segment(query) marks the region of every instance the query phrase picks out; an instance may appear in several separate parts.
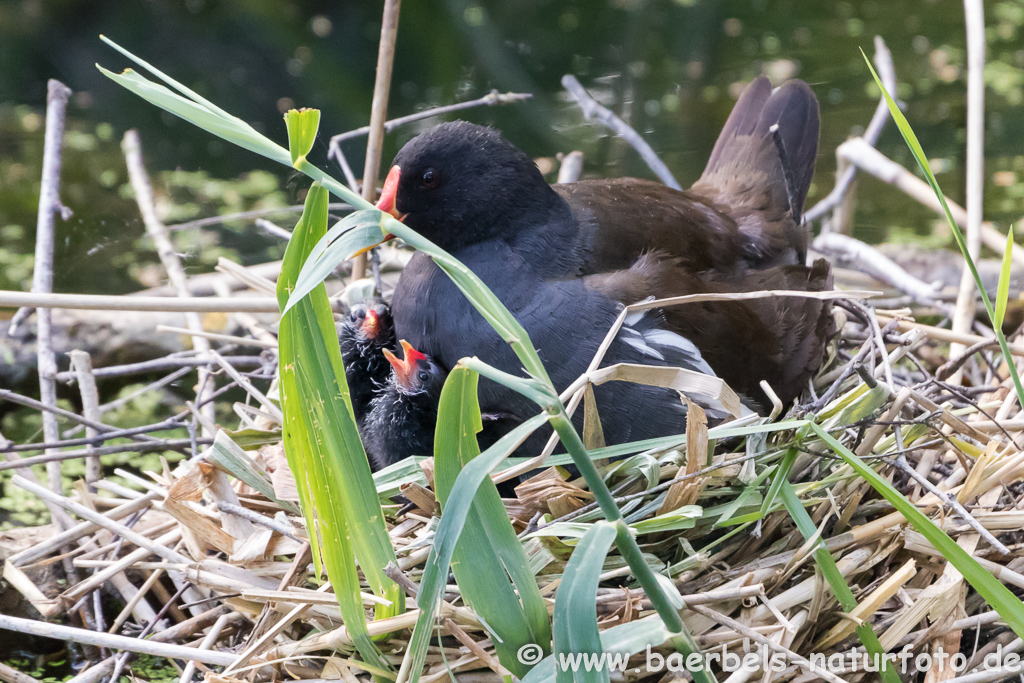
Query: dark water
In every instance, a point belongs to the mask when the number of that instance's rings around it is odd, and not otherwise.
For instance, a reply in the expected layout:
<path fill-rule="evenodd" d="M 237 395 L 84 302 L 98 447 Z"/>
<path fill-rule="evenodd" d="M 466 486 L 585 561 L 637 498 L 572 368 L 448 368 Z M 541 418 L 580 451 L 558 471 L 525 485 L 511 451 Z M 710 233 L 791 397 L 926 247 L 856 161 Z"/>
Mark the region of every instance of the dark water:
<path fill-rule="evenodd" d="M 589 175 L 649 175 L 635 154 L 600 128 L 587 125 L 561 92 L 560 76 L 572 72 L 602 100 L 627 117 L 655 148 L 684 185 L 698 177 L 717 133 L 743 84 L 761 73 L 778 83 L 792 76 L 811 82 L 822 104 L 822 151 L 809 205 L 827 193 L 834 179 L 834 148 L 869 120 L 878 98 L 858 48 L 871 52 L 874 35 L 882 35 L 893 52 L 900 84 L 899 94 L 947 193 L 962 202 L 965 80 L 962 3 L 950 0 L 877 2 L 654 0 L 544 1 L 407 0 L 402 10 L 390 110 L 391 116 L 478 97 L 493 88 L 534 93 L 530 103 L 469 111 L 462 117 L 499 127 L 530 154 L 541 158 L 581 148 Z M 321 136 L 364 125 L 369 115 L 382 2 L 159 0 L 105 3 L 76 0 L 3 0 L 0 4 L 0 288 L 21 288 L 30 272 L 42 139 L 42 114 L 46 78 L 59 78 L 74 90 L 62 195 L 76 217 L 59 228 L 57 290 L 84 292 L 127 292 L 149 282 L 147 265 L 156 262 L 128 192 L 119 142 L 124 129 L 138 127 L 158 190 L 174 200 L 174 219 L 291 201 L 303 183 L 282 167 L 231 147 L 141 101 L 99 74 L 94 62 L 119 71 L 128 62 L 97 39 L 102 32 L 278 140 L 285 140 L 281 111 L 295 105 L 322 108 Z M 986 217 L 1004 225 L 1024 214 L 1024 5 L 1018 0 L 986 2 L 989 46 L 986 149 Z M 915 239 L 947 243 L 932 214 L 882 184 L 866 179 L 861 186 L 854 232 L 867 240 Z M 244 223 L 183 239 L 191 270 L 207 269 L 219 253 L 233 253 L 249 263 L 279 255 L 281 246 Z M 887 128 L 879 148 L 904 164 L 913 163 L 894 127 Z M 388 136 L 386 160 L 418 129 L 413 125 Z M 209 189 L 205 178 L 232 179 L 256 169 L 271 172 Z M 362 168 L 361 141 L 347 147 L 354 168 Z M 319 162 L 325 163 L 326 146 L 318 146 Z M 157 174 L 177 169 L 184 172 L 175 177 Z"/>

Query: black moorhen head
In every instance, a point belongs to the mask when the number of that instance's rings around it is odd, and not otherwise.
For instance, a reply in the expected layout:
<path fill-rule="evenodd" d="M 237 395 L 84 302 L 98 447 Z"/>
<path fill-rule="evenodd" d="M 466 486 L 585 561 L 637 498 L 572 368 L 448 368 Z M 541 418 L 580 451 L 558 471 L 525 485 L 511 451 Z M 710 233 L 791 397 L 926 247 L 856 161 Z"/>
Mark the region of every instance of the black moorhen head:
<path fill-rule="evenodd" d="M 403 358 L 399 359 L 390 351 L 384 348 L 383 355 L 390 365 L 391 373 L 379 394 L 372 401 L 370 410 L 363 424 L 364 443 L 375 471 L 414 455 L 432 456 L 438 401 L 448 373 L 430 358 L 402 340 Z"/>
<path fill-rule="evenodd" d="M 395 332 L 390 307 L 381 299 L 375 299 L 353 305 L 344 317 L 339 329 L 339 341 L 356 422 L 360 424 L 368 411 L 371 400 L 387 380 L 391 367 L 382 352 L 386 349 L 395 345 Z"/>
<path fill-rule="evenodd" d="M 533 160 L 509 142 L 497 130 L 461 121 L 440 124 L 417 137 L 404 146 L 395 158 L 377 206 L 399 217 L 404 223 L 443 248 L 450 250 L 505 233 L 514 232 L 523 221 L 544 220 L 551 211 L 565 210 L 564 204 L 546 182 Z"/>

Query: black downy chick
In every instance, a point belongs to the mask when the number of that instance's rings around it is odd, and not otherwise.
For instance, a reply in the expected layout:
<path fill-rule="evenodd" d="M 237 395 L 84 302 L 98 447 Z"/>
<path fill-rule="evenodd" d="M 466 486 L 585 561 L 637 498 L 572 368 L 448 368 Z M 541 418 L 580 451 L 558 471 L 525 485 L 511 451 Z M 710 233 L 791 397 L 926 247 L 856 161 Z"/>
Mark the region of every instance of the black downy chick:
<path fill-rule="evenodd" d="M 392 368 L 382 352 L 388 348 L 394 348 L 396 341 L 390 306 L 382 300 L 374 299 L 367 302 L 354 304 L 345 316 L 339 331 L 339 340 L 356 423 L 360 425 L 368 413 L 372 399 L 386 383 Z"/>
<path fill-rule="evenodd" d="M 363 424 L 363 440 L 374 472 L 413 455 L 432 456 L 438 404 L 447 372 L 430 358 L 402 339 L 403 359 L 399 359 L 387 349 L 383 349 L 383 357 L 390 363 L 391 373 L 379 394 L 372 400 L 369 412 Z"/>
<path fill-rule="evenodd" d="M 448 372 L 432 359 L 402 340 L 404 359 L 399 359 L 386 348 L 382 354 L 391 365 L 391 374 L 379 393 L 372 401 L 370 411 L 362 425 L 364 445 L 370 458 L 372 470 L 376 471 L 414 455 L 433 456 L 438 404 Z M 519 423 L 514 417 L 506 413 L 485 413 L 481 415 L 483 430 L 478 436 L 479 447 L 482 452 Z"/>

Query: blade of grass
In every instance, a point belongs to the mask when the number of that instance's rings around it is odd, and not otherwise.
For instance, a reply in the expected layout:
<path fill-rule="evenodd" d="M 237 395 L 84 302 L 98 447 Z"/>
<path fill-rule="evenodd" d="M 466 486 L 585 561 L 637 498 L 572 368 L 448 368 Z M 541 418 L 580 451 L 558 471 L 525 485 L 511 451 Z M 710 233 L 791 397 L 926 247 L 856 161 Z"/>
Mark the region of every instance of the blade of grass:
<path fill-rule="evenodd" d="M 912 503 L 907 500 L 885 479 L 879 475 L 852 452 L 818 425 L 812 423 L 809 428 L 819 437 L 859 475 L 864 479 L 901 514 L 909 521 L 916 531 L 924 536 L 964 577 L 986 602 L 994 609 L 1019 637 L 1024 637 L 1024 603 L 937 526 Z"/>
<path fill-rule="evenodd" d="M 417 680 L 425 660 L 432 630 L 438 612 L 454 550 L 469 513 L 472 502 L 479 487 L 492 470 L 518 446 L 519 442 L 548 421 L 548 415 L 542 413 L 519 425 L 478 456 L 474 458 L 460 471 L 448 496 L 448 503 L 437 529 L 430 553 L 424 566 L 417 603 L 420 610 L 398 677 L 398 681 Z"/>
<path fill-rule="evenodd" d="M 995 333 L 1013 381 L 1020 405 L 1024 406 L 1024 389 L 1012 355 L 1000 325 L 996 323 L 996 314 L 975 263 L 969 252 L 965 239 L 952 215 L 945 198 L 931 169 L 926 156 L 910 124 L 885 88 L 863 50 L 862 54 L 875 81 L 882 93 L 892 116 L 944 211 L 948 224 L 974 279 Z"/>
<path fill-rule="evenodd" d="M 494 636 L 495 649 L 503 666 L 521 679 L 531 669 L 516 656 L 521 647 L 528 644 L 537 644 L 546 652 L 551 639 L 551 628 L 546 605 L 542 597 L 522 546 L 517 538 L 496 487 L 490 479 L 485 477 L 474 497 L 453 554 L 451 567 L 464 599 L 480 616 Z M 443 512 L 448 504 L 451 492 L 461 470 L 480 454 L 476 436 L 482 428 L 477 392 L 478 374 L 464 367 L 458 367 L 447 377 L 439 402 L 434 454 L 436 490 Z"/>
<path fill-rule="evenodd" d="M 857 601 L 845 579 L 839 570 L 831 554 L 819 538 L 816 543 L 814 554 L 815 561 L 832 590 L 844 612 L 849 613 L 857 607 Z M 893 664 L 886 658 L 886 654 L 877 636 L 869 624 L 865 623 L 857 627 L 856 633 L 869 654 L 873 657 L 873 661 L 879 663 L 882 680 L 886 683 L 901 683 Z M 816 535 L 817 530 L 810 516 L 804 508 L 790 482 L 786 478 L 779 489 L 783 504 L 803 537 L 808 540 Z"/>
<path fill-rule="evenodd" d="M 615 626 L 600 632 L 601 645 L 604 651 L 632 655 L 643 651 L 648 647 L 655 647 L 667 641 L 672 635 L 657 615 L 639 620 Z M 556 656 L 552 655 L 545 658 L 533 668 L 529 674 L 523 679 L 521 683 L 555 683 L 556 671 Z"/>
<path fill-rule="evenodd" d="M 354 420 L 331 311 L 322 285 L 286 316 L 282 316 L 279 338 L 280 388 L 285 422 L 283 432 L 286 455 L 295 477 L 312 538 L 316 564 L 325 566 L 353 641 L 364 660 L 382 669 L 389 666 L 369 637 L 361 598 L 357 560 L 372 591 L 391 604 L 374 606 L 378 617 L 394 616 L 404 611 L 404 593 L 382 570 L 395 557 L 371 475 Z M 278 299 L 283 307 L 301 264 L 316 239 L 326 230 L 328 193 L 315 183 L 308 192 L 305 209 L 287 248 L 278 285 Z"/>
<path fill-rule="evenodd" d="M 1005 318 L 1005 314 L 1008 302 L 1010 282 L 1012 266 L 1012 256 L 1014 244 L 1014 233 L 1012 224 L 1008 230 L 1006 247 L 1005 247 L 1002 261 L 998 286 L 995 315 L 993 321 L 995 328 L 1001 328 Z"/>
<path fill-rule="evenodd" d="M 554 654 L 557 662 L 567 662 L 572 655 L 600 655 L 603 651 L 597 623 L 596 593 L 605 558 L 617 535 L 617 524 L 601 521 L 593 525 L 580 541 L 566 565 L 561 585 L 557 591 L 553 617 Z M 599 683 L 609 681 L 609 673 L 606 667 L 578 667 L 574 669 L 556 666 L 555 675 L 557 683 Z"/>

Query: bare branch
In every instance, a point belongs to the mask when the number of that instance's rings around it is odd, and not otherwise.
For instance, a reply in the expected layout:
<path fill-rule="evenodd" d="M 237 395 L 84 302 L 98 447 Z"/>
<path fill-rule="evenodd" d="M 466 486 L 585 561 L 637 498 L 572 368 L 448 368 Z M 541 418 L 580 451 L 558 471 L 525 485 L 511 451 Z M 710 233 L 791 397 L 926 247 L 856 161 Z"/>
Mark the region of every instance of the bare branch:
<path fill-rule="evenodd" d="M 578 102 L 586 120 L 596 119 L 623 139 L 635 149 L 654 174 L 665 184 L 680 191 L 681 187 L 671 172 L 646 141 L 629 125 L 611 111 L 597 102 L 586 90 L 574 76 L 568 74 L 562 77 L 562 85 Z"/>

